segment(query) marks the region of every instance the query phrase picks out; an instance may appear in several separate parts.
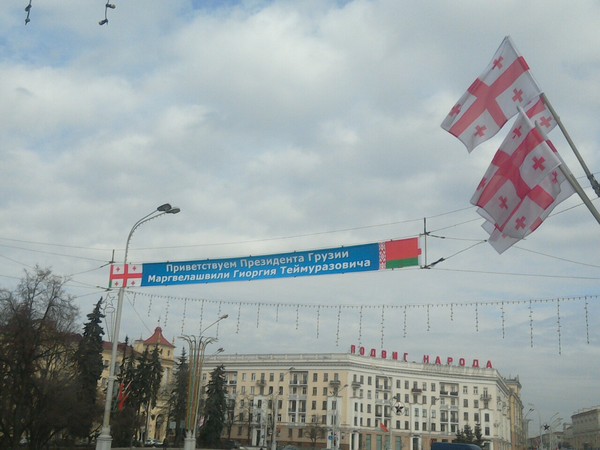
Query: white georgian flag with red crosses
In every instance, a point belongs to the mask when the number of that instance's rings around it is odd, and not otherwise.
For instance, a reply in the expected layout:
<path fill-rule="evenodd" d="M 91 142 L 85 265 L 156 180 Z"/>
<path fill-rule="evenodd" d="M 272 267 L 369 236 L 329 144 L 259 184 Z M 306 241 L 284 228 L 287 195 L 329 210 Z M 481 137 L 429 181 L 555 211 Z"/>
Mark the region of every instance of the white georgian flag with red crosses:
<path fill-rule="evenodd" d="M 540 214 L 534 214 L 534 203 L 544 210 L 553 202 L 554 198 L 541 183 L 548 177 L 547 183 L 551 183 L 549 176 L 553 173 L 557 173 L 561 160 L 555 150 L 551 148 L 540 133 L 524 114 L 520 113 L 509 133 L 494 156 L 493 160 L 471 199 L 471 203 L 480 207 L 480 214 L 495 225 L 500 231 L 509 236 L 522 239 Z"/>
<path fill-rule="evenodd" d="M 553 200 L 550 204 L 545 207 L 532 201 L 523 205 L 521 212 L 525 212 L 526 207 L 531 207 L 529 214 L 539 214 L 537 218 L 530 219 L 531 224 L 524 234 L 524 238 L 535 231 L 550 214 L 557 205 L 576 192 L 559 168 L 557 168 L 542 181 L 538 187 L 543 188 Z M 491 221 L 487 221 L 481 226 L 487 231 L 489 235 L 488 243 L 500 254 L 522 239 L 520 238 L 512 237 L 502 232 Z M 563 162 L 560 166 L 566 167 Z"/>
<path fill-rule="evenodd" d="M 143 264 L 113 264 L 111 267 L 109 281 L 109 287 L 127 288 L 128 287 L 138 287 L 142 285 L 143 269 Z"/>
<path fill-rule="evenodd" d="M 440 126 L 462 141 L 470 153 L 479 144 L 493 137 L 503 126 L 508 120 L 516 114 L 519 106 L 523 107 L 541 93 L 534 79 L 524 58 L 518 54 L 510 38 L 506 36 L 492 60 L 481 75 L 477 78 L 454 106 Z"/>

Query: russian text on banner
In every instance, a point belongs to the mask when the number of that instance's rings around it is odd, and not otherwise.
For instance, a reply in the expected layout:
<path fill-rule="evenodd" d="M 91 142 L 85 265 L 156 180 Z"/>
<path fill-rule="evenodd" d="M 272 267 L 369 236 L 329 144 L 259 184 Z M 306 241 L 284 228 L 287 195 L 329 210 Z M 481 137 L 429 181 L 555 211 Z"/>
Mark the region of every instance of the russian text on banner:
<path fill-rule="evenodd" d="M 442 128 L 449 132 L 463 142 L 469 152 L 481 143 L 493 137 L 511 117 L 515 115 L 519 106 L 523 107 L 541 92 L 532 76 L 525 59 L 519 55 L 510 38 L 506 36 L 491 61 L 481 75 L 477 78 L 454 106 L 441 124 Z"/>
<path fill-rule="evenodd" d="M 135 279 L 130 267 L 125 276 L 122 269 L 117 270 L 111 269 L 111 286 L 120 287 L 127 283 L 124 287 L 135 286 L 153 286 L 245 281 L 360 272 L 418 266 L 421 253 L 418 237 L 407 239 L 327 249 L 304 251 L 267 255 L 220 259 L 158 263 L 147 263 L 136 266 Z"/>

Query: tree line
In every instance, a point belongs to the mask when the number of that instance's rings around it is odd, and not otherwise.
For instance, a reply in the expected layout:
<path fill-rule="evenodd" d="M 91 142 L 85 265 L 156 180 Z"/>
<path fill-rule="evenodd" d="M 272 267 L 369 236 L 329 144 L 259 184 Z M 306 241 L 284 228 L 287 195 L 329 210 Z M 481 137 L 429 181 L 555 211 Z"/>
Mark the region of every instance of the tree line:
<path fill-rule="evenodd" d="M 80 330 L 77 323 L 79 312 L 73 297 L 65 292 L 66 279 L 53 274 L 50 269 L 37 268 L 27 271 L 14 290 L 0 289 L 0 450 L 22 447 L 33 449 L 47 448 L 51 445 L 65 447 L 91 443 L 100 430 L 106 395 L 111 395 L 112 406 L 111 431 L 114 446 L 130 446 L 143 439 L 150 413 L 156 407 L 159 397 L 165 399 L 167 423 L 176 425 L 168 428 L 172 445 L 181 445 L 184 437 L 183 425 L 186 411 L 188 383 L 188 364 L 185 350 L 178 359 L 172 383 L 161 392 L 162 366 L 158 348 L 147 348 L 140 354 L 136 354 L 126 339 L 118 366 L 115 392 L 107 393 L 99 385 L 104 366 L 102 354 L 104 330 L 103 326 L 102 297 L 98 301 Z M 224 370 L 222 366 L 214 370 L 206 389 L 206 398 L 201 415 L 206 419 L 199 435 L 199 444 L 218 445 L 225 420 L 226 408 Z"/>

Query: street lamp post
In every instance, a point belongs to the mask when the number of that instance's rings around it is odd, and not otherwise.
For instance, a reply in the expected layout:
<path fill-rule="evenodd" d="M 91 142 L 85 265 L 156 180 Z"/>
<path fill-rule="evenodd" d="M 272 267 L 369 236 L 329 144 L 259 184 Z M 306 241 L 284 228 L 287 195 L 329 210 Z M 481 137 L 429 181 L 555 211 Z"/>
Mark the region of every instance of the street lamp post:
<path fill-rule="evenodd" d="M 339 446 L 341 438 L 341 428 L 339 422 L 340 421 L 339 414 L 340 407 L 339 403 L 340 393 L 349 386 L 346 384 L 340 388 L 338 386 L 334 387 L 333 391 L 332 396 L 335 400 L 335 408 L 333 409 L 334 404 L 332 403 L 333 414 L 332 415 L 332 450 L 339 450 Z M 338 438 L 338 431 L 340 435 Z"/>
<path fill-rule="evenodd" d="M 114 383 L 116 378 L 115 373 L 118 345 L 118 341 L 124 294 L 127 283 L 125 279 L 118 291 L 116 315 L 112 337 L 112 341 L 111 359 L 110 363 L 102 428 L 96 442 L 96 450 L 110 450 L 112 441 L 110 426 L 110 417 L 111 407 L 114 389 Z M 167 203 L 160 206 L 155 210 L 138 220 L 131 229 L 127 238 L 124 256 L 124 265 L 127 266 L 127 260 L 129 245 L 132 235 L 139 226 L 146 222 L 166 214 L 176 214 L 180 212 L 179 208 L 171 206 Z"/>
<path fill-rule="evenodd" d="M 388 450 L 393 450 L 393 411 L 397 415 L 403 414 L 402 413 L 404 406 L 401 402 L 401 398 L 400 394 L 397 394 L 389 399 L 390 413 L 390 418 L 388 444 Z M 391 384 L 391 378 L 390 381 Z"/>
<path fill-rule="evenodd" d="M 184 440 L 184 450 L 192 450 L 196 448 L 196 430 L 198 422 L 198 414 L 200 398 L 202 369 L 207 345 L 218 340 L 216 338 L 202 336 L 205 331 L 222 320 L 227 318 L 228 314 L 225 314 L 205 328 L 198 337 L 185 335 L 181 337 L 189 344 L 190 351 L 189 356 L 188 382 L 187 405 L 185 423 L 186 434 Z M 218 353 L 224 351 L 219 348 Z"/>
<path fill-rule="evenodd" d="M 273 397 L 273 403 L 272 407 L 273 411 L 273 416 L 271 436 L 271 450 L 277 450 L 277 441 L 276 437 L 277 427 L 278 405 L 279 398 L 278 397 L 279 394 L 275 394 Z M 296 368 L 290 367 L 283 375 L 279 382 L 281 382 L 285 380 L 285 375 L 289 373 Z"/>

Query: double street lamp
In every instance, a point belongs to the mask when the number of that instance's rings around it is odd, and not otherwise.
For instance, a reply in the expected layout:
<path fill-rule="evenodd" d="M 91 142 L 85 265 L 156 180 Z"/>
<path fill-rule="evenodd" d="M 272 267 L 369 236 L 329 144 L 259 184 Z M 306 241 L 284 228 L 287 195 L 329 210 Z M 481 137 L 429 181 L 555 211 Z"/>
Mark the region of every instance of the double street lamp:
<path fill-rule="evenodd" d="M 96 450 L 110 450 L 112 441 L 110 426 L 110 416 L 114 390 L 114 384 L 116 377 L 115 373 L 120 325 L 125 287 L 128 287 L 126 278 L 121 285 L 118 292 L 116 315 L 112 337 L 112 348 L 107 387 L 103 420 L 101 432 L 96 441 Z M 136 222 L 131 229 L 127 238 L 124 257 L 124 266 L 126 266 L 129 246 L 132 235 L 139 226 L 146 222 L 166 214 L 176 214 L 180 212 L 179 208 L 171 206 L 167 203 L 160 206 Z"/>
<path fill-rule="evenodd" d="M 193 450 L 196 446 L 196 430 L 198 426 L 198 416 L 201 393 L 201 385 L 202 369 L 204 361 L 206 348 L 208 344 L 215 342 L 217 338 L 203 336 L 205 331 L 222 320 L 228 318 L 227 314 L 221 316 L 202 331 L 200 336 L 191 336 L 185 335 L 181 337 L 188 343 L 190 351 L 189 367 L 188 372 L 188 383 L 187 404 L 185 422 L 186 435 L 184 441 L 184 450 Z M 220 349 L 216 352 L 220 353 L 224 349 Z"/>

